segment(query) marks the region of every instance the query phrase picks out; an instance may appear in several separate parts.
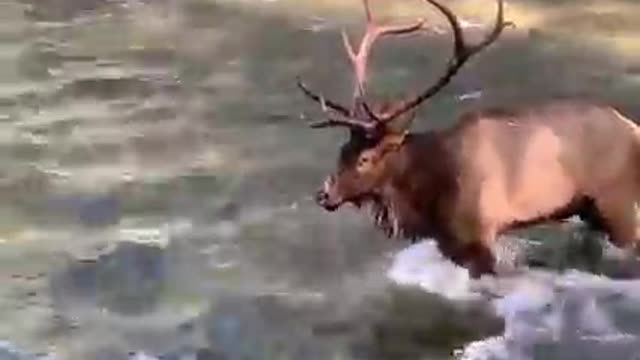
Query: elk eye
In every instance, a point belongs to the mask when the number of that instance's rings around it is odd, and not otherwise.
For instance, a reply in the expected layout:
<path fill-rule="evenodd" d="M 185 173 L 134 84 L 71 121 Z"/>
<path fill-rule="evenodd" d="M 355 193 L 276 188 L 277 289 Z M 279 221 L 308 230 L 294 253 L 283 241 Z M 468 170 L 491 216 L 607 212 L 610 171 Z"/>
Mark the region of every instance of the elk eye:
<path fill-rule="evenodd" d="M 368 165 L 371 160 L 371 157 L 367 155 L 364 155 L 359 158 L 357 165 L 360 166 Z"/>

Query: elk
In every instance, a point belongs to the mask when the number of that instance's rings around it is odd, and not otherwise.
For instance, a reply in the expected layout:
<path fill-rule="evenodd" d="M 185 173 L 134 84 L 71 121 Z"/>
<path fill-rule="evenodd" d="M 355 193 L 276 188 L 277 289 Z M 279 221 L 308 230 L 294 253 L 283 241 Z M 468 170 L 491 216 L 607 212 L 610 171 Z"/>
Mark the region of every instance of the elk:
<path fill-rule="evenodd" d="M 496 238 L 507 231 L 578 216 L 592 229 L 605 232 L 610 242 L 629 251 L 635 250 L 639 240 L 635 212 L 640 186 L 640 131 L 637 125 L 613 107 L 589 100 L 573 99 L 552 99 L 527 105 L 483 108 L 465 112 L 451 127 L 419 133 L 408 132 L 417 107 L 445 87 L 470 59 L 496 41 L 505 29 L 513 23 L 504 21 L 502 0 L 497 0 L 497 16 L 492 30 L 477 44 L 468 44 L 459 20 L 453 11 L 436 0 L 424 0 L 445 17 L 452 30 L 453 54 L 443 74 L 431 85 L 416 95 L 393 101 L 369 101 L 365 92 L 367 61 L 370 50 L 378 38 L 417 32 L 425 26 L 422 20 L 406 25 L 384 25 L 373 20 L 368 0 L 363 0 L 367 20 L 366 32 L 356 53 L 344 30 L 342 34 L 347 54 L 356 73 L 352 105 L 348 107 L 314 92 L 299 77 L 296 84 L 307 97 L 321 104 L 326 120 L 310 123 L 312 128 L 340 127 L 349 129 L 349 140 L 341 146 L 336 172 L 327 178 L 315 197 L 316 203 L 330 212 L 347 203 L 360 207 L 367 206 L 375 224 L 390 237 L 419 238 L 434 238 L 442 254 L 469 271 L 470 277 L 477 278 L 485 274 L 496 275 Z"/>

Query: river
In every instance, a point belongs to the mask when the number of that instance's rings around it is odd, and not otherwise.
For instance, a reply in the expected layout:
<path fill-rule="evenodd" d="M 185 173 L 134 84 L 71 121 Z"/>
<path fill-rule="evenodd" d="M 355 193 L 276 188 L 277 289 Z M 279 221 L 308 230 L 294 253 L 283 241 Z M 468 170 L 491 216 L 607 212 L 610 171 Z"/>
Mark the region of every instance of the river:
<path fill-rule="evenodd" d="M 312 131 L 304 123 L 320 113 L 294 86 L 297 74 L 332 97 L 347 99 L 351 77 L 339 34 L 341 26 L 354 33 L 363 20 L 358 1 L 264 0 L 7 0 L 0 2 L 0 250 L 0 358 L 65 360 L 176 359 L 449 359 L 640 359 L 640 282 L 620 273 L 614 259 L 606 263 L 604 275 L 589 271 L 573 254 L 572 241 L 580 232 L 570 226 L 533 229 L 517 236 L 548 263 L 507 278 L 486 280 L 479 289 L 463 270 L 440 258 L 429 238 L 416 244 L 386 239 L 352 208 L 329 214 L 314 204 L 310 196 L 332 167 L 344 135 L 340 130 Z M 453 83 L 421 110 L 415 129 L 448 126 L 461 112 L 479 105 L 525 102 L 547 97 L 588 94 L 613 102 L 632 117 L 640 118 L 640 42 L 635 1 L 510 0 L 506 13 L 518 26 L 466 66 Z M 451 41 L 447 34 L 429 33 L 382 44 L 376 49 L 370 85 L 396 95 L 423 86 L 438 75 L 448 56 Z M 384 8 L 384 16 L 407 19 L 419 13 L 440 22 L 417 0 Z M 468 0 L 455 5 L 476 23 L 486 23 L 494 9 L 477 0 Z"/>

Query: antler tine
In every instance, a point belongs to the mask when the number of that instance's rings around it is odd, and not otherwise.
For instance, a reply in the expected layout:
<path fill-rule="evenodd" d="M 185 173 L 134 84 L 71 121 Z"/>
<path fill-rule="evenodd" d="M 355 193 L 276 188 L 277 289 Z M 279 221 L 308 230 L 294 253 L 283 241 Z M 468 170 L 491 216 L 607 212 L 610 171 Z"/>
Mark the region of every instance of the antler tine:
<path fill-rule="evenodd" d="M 339 104 L 326 99 L 323 96 L 312 92 L 299 78 L 296 83 L 306 96 L 320 103 L 323 111 L 325 113 L 329 116 L 329 120 L 318 121 L 309 123 L 309 126 L 313 128 L 319 128 L 345 126 L 354 129 L 362 129 L 366 131 L 374 129 L 375 123 L 362 121 L 352 117 L 349 110 L 343 106 Z M 368 107 L 364 107 L 367 111 L 371 111 Z"/>
<path fill-rule="evenodd" d="M 323 95 L 316 93 L 310 89 L 297 77 L 297 85 L 307 97 L 321 104 L 323 111 L 329 115 L 329 119 L 309 124 L 314 128 L 345 126 L 353 129 L 357 128 L 366 132 L 374 131 L 380 123 L 380 118 L 371 108 L 364 99 L 367 66 L 369 54 L 374 43 L 381 36 L 406 34 L 418 31 L 423 27 L 424 20 L 420 19 L 413 24 L 395 25 L 383 25 L 375 23 L 369 4 L 369 0 L 363 0 L 367 25 L 365 33 L 356 52 L 344 30 L 342 32 L 343 44 L 354 69 L 355 73 L 355 82 L 352 108 L 350 109 L 336 102 L 326 99 Z"/>
<path fill-rule="evenodd" d="M 413 98 L 405 102 L 405 105 L 394 112 L 383 117 L 380 121 L 389 121 L 416 107 L 439 91 L 450 82 L 453 77 L 471 57 L 485 48 L 498 39 L 504 29 L 509 26 L 514 26 L 513 22 L 504 22 L 503 0 L 497 0 L 498 6 L 495 25 L 492 31 L 479 43 L 475 45 L 468 45 L 465 40 L 464 33 L 457 17 L 451 10 L 436 0 L 425 0 L 439 10 L 446 18 L 452 28 L 454 39 L 454 53 L 448 64 L 445 74 L 438 79 L 435 84 L 431 86 Z"/>
<path fill-rule="evenodd" d="M 367 23 L 369 23 L 373 22 L 373 18 L 371 10 L 369 4 L 369 0 L 363 0 L 363 1 L 365 12 Z"/>
<path fill-rule="evenodd" d="M 373 17 L 368 0 L 363 0 L 367 24 L 366 31 L 359 45 L 356 53 L 347 36 L 346 32 L 342 31 L 344 46 L 355 71 L 354 102 L 354 107 L 362 103 L 368 115 L 377 120 L 377 118 L 368 106 L 363 100 L 365 88 L 367 67 L 369 54 L 374 43 L 380 36 L 389 35 L 398 35 L 411 33 L 420 30 L 424 23 L 423 18 L 412 24 L 394 25 L 381 25 L 376 23 Z"/>
<path fill-rule="evenodd" d="M 302 80 L 298 76 L 297 81 L 297 85 L 307 97 L 321 104 L 324 112 L 327 112 L 327 108 L 328 108 L 344 116 L 350 116 L 350 111 L 344 106 L 338 103 L 331 100 L 327 99 L 322 95 L 314 92 L 307 87 Z"/>
<path fill-rule="evenodd" d="M 348 117 L 334 116 L 326 120 L 319 121 L 310 123 L 309 126 L 312 128 L 342 127 L 347 127 L 353 130 L 364 130 L 365 132 L 369 132 L 375 130 L 377 124 L 373 122 L 368 122 L 362 121 L 354 118 Z"/>

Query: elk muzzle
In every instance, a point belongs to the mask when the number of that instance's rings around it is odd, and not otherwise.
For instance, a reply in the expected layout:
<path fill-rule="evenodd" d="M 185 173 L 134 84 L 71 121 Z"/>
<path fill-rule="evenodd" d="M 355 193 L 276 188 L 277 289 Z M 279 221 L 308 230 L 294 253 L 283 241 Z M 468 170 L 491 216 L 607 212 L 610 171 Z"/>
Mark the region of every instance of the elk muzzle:
<path fill-rule="evenodd" d="M 335 189 L 335 180 L 333 176 L 329 176 L 324 182 L 323 186 L 316 192 L 315 199 L 316 203 L 323 208 L 328 211 L 334 211 L 339 208 L 343 201 L 337 193 Z"/>

